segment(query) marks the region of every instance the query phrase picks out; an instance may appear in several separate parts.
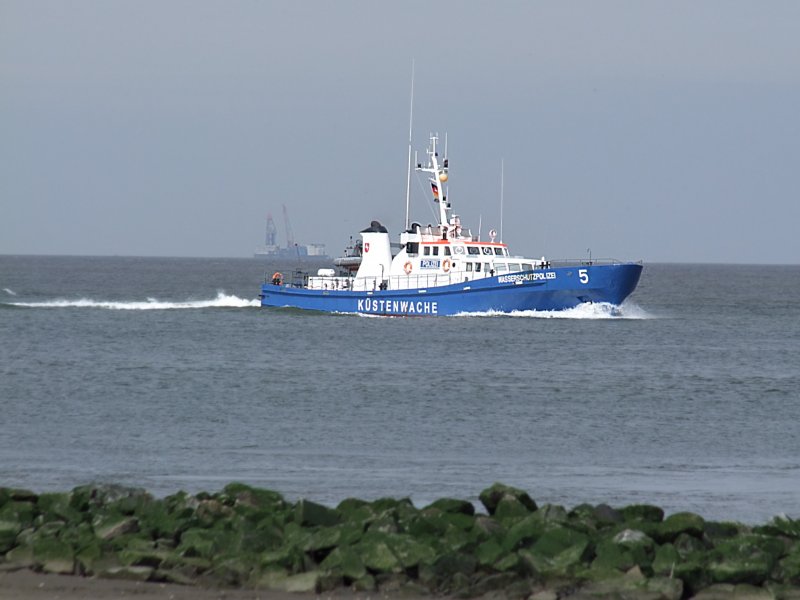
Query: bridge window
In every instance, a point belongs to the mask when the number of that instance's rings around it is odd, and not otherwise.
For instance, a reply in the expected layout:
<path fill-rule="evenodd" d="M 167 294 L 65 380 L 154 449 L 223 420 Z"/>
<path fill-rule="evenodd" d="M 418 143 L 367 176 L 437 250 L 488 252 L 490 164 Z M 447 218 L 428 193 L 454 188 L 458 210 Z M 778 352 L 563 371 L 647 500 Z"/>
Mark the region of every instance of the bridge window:
<path fill-rule="evenodd" d="M 468 254 L 471 255 L 480 255 L 480 247 L 470 246 L 468 248 Z"/>
<path fill-rule="evenodd" d="M 503 248 L 501 247 L 494 247 L 494 254 L 497 256 L 502 256 L 503 254 Z"/>
<path fill-rule="evenodd" d="M 439 254 L 439 250 L 438 246 L 434 246 L 433 249 L 433 256 L 438 256 Z"/>
<path fill-rule="evenodd" d="M 444 255 L 447 256 L 451 256 L 451 250 L 449 246 L 445 246 L 444 249 Z"/>
<path fill-rule="evenodd" d="M 429 256 L 430 254 L 430 248 L 429 246 L 425 246 L 424 249 L 424 254 L 425 256 Z"/>

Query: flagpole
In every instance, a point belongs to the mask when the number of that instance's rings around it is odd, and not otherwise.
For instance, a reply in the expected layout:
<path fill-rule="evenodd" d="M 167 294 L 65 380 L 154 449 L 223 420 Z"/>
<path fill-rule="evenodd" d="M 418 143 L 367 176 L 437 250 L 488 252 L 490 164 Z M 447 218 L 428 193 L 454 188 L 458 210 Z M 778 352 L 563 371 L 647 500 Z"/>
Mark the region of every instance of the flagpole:
<path fill-rule="evenodd" d="M 413 106 L 414 92 L 414 77 L 415 63 L 412 57 L 412 67 L 411 88 L 410 107 L 409 126 L 408 149 L 407 185 L 406 196 L 406 205 L 405 228 L 406 232 L 409 228 L 410 198 L 411 161 L 412 145 Z"/>

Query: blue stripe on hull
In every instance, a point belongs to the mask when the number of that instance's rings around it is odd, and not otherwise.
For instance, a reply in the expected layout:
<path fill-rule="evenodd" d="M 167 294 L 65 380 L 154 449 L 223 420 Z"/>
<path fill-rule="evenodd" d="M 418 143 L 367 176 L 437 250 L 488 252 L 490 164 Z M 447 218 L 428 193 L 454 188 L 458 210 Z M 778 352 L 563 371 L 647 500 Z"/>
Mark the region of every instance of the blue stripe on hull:
<path fill-rule="evenodd" d="M 447 316 L 468 312 L 507 312 L 529 310 L 547 311 L 571 308 L 585 302 L 605 302 L 618 305 L 636 288 L 643 267 L 638 264 L 616 264 L 557 268 L 497 276 L 448 286 L 429 288 L 422 290 L 377 290 L 373 292 L 352 291 L 313 290 L 268 284 L 262 286 L 262 306 L 289 307 L 327 312 L 414 316 Z"/>

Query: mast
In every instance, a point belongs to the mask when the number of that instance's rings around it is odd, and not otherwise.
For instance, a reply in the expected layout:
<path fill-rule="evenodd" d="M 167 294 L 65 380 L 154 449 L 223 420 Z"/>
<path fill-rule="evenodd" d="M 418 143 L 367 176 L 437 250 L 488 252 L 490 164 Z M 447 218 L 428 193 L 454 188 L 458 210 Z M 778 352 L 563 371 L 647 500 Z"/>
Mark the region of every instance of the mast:
<path fill-rule="evenodd" d="M 409 130 L 408 147 L 407 185 L 406 196 L 406 207 L 405 228 L 406 232 L 409 228 L 410 196 L 411 165 L 412 141 L 413 109 L 414 89 L 414 59 L 412 59 L 411 95 L 410 104 Z"/>
<path fill-rule="evenodd" d="M 447 216 L 448 204 L 447 198 L 443 185 L 448 179 L 449 162 L 445 156 L 443 166 L 439 162 L 439 157 L 437 149 L 438 136 L 431 133 L 430 140 L 430 145 L 427 152 L 428 156 L 428 164 L 424 167 L 418 165 L 416 170 L 431 174 L 430 180 L 433 197 L 433 200 L 439 204 L 439 225 L 444 232 L 448 227 L 448 220 Z"/>

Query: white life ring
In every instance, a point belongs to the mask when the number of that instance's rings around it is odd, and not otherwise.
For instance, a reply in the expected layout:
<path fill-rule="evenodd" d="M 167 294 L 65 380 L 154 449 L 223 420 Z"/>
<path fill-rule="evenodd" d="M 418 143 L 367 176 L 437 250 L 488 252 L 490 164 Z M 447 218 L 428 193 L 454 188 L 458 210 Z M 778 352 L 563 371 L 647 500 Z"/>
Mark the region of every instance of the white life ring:
<path fill-rule="evenodd" d="M 404 270 L 407 275 L 409 275 L 412 271 L 413 267 L 411 262 L 407 261 L 404 265 Z"/>
<path fill-rule="evenodd" d="M 442 268 L 445 273 L 449 272 L 449 271 L 451 267 L 451 263 L 450 259 L 444 259 L 443 263 L 442 264 Z"/>

